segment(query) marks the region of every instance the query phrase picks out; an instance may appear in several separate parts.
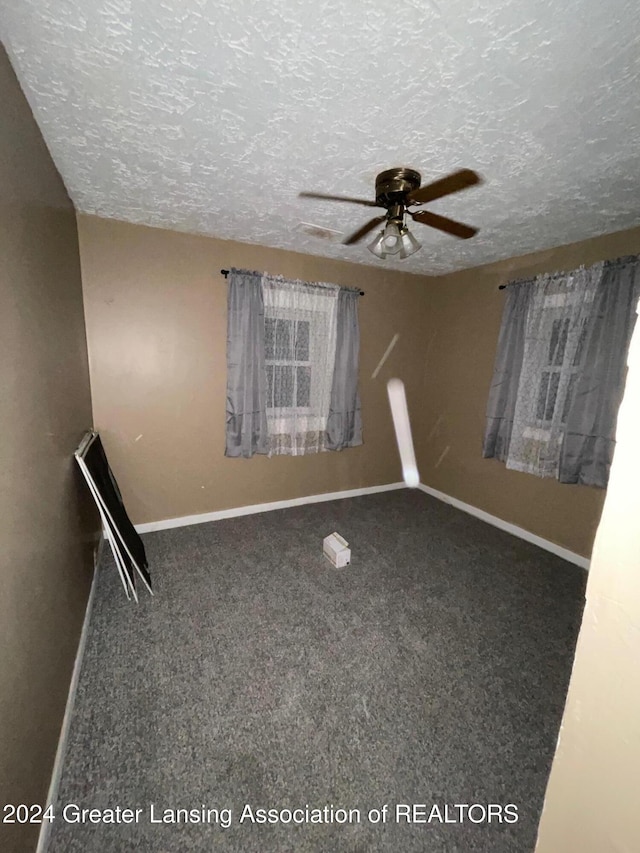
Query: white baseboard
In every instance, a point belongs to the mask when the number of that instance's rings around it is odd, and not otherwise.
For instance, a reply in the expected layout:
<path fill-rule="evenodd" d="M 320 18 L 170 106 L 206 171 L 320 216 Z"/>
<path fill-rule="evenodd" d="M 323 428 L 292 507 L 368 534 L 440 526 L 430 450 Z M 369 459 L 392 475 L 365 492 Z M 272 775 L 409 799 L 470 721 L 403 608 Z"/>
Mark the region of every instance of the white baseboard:
<path fill-rule="evenodd" d="M 297 506 L 354 497 L 405 488 L 405 484 L 401 482 L 395 483 L 308 496 L 292 499 L 232 508 L 223 510 L 135 525 L 135 529 L 140 533 L 145 533 L 214 521 Z"/>
<path fill-rule="evenodd" d="M 590 560 L 512 523 L 507 522 L 502 519 L 421 483 L 418 488 L 424 492 L 452 506 L 476 517 L 483 521 L 531 543 L 587 570 L 589 569 Z"/>
<path fill-rule="evenodd" d="M 245 506 L 134 525 L 139 534 L 203 523 L 296 506 L 348 498 L 406 488 L 403 481 L 389 484 L 308 496 L 292 499 Z M 585 569 L 589 569 L 589 560 L 573 552 L 520 527 L 421 483 L 418 488 L 430 495 L 509 533 L 533 544 Z"/>
<path fill-rule="evenodd" d="M 105 543 L 105 537 L 101 535 L 94 552 L 94 573 L 88 598 L 80 637 L 78 645 L 62 724 L 45 807 L 55 804 L 57 799 L 73 710 L 77 691 L 80 673 L 88 636 L 88 631 L 97 583 L 98 568 L 100 564 Z M 45 853 L 48 847 L 52 823 L 44 820 L 41 825 L 36 849 L 36 853 Z"/>

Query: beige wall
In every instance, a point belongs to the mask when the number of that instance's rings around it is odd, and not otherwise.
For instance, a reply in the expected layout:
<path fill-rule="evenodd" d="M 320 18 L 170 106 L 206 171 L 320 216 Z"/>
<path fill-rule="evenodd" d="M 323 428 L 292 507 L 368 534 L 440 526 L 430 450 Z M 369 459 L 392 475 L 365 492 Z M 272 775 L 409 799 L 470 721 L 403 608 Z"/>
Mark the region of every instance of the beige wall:
<path fill-rule="evenodd" d="M 587 557 L 605 496 L 602 490 L 566 485 L 507 470 L 500 462 L 480 458 L 485 410 L 504 298 L 497 284 L 535 272 L 573 267 L 640 250 L 640 228 L 443 277 L 429 278 L 248 245 L 81 215 L 79 226 L 95 425 L 100 430 L 134 522 L 141 523 L 246 505 L 398 481 L 401 477 L 386 396 L 386 379 L 396 374 L 406 383 L 422 482 Z M 326 280 L 367 290 L 360 304 L 361 336 L 361 390 L 365 436 L 364 447 L 308 457 L 227 459 L 223 456 L 226 366 L 226 283 L 218 270 L 238 266 L 312 280 Z M 370 377 L 395 332 L 400 340 L 375 381 Z"/>
<path fill-rule="evenodd" d="M 82 216 L 79 228 L 95 426 L 99 429 L 129 512 L 136 524 L 239 506 L 400 481 L 401 474 L 386 396 L 386 379 L 395 374 L 405 379 L 411 399 L 417 400 L 422 367 L 415 355 L 423 349 L 427 319 L 424 278 L 273 249 Z M 325 280 L 366 290 L 359 304 L 361 331 L 361 388 L 365 445 L 340 452 L 298 457 L 230 459 L 224 457 L 226 365 L 226 282 L 219 271 L 232 265 L 310 280 Z M 401 337 L 375 381 L 370 377 L 396 331 Z"/>
<path fill-rule="evenodd" d="M 555 853 L 566 850 L 586 853 L 634 853 L 640 849 L 640 823 L 637 818 L 640 793 L 640 524 L 640 442 L 640 322 L 632 341 L 626 390 L 619 414 L 617 443 L 608 490 L 594 547 L 584 615 L 561 730 L 540 824 L 537 853 Z"/>
<path fill-rule="evenodd" d="M 421 410 L 416 432 L 417 453 L 422 482 L 434 488 L 585 556 L 589 557 L 605 494 L 599 489 L 564 484 L 507 469 L 501 462 L 481 458 L 487 395 L 491 379 L 505 292 L 498 290 L 498 284 L 539 272 L 573 268 L 640 251 L 640 228 L 586 241 L 442 277 L 429 288 L 429 336 L 422 354 Z"/>
<path fill-rule="evenodd" d="M 4 52 L 0 46 L 0 264 L 0 386 L 3 390 L 0 411 L 0 466 L 3 474 L 0 500 L 0 803 L 45 803 L 91 577 L 93 540 L 96 523 L 71 457 L 84 430 L 92 424 L 75 214 Z M 6 853 L 23 853 L 35 848 L 38 827 L 0 825 L 0 849 Z"/>

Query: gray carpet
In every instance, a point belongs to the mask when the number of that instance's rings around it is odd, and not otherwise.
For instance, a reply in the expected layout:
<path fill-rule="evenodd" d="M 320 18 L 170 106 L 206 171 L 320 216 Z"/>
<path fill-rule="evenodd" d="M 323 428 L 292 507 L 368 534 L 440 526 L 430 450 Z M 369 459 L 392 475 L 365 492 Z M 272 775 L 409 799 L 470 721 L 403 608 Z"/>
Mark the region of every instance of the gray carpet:
<path fill-rule="evenodd" d="M 342 853 L 436 851 L 531 852 L 560 722 L 582 610 L 586 576 L 582 570 L 419 492 L 405 490 L 289 509 L 146 535 L 145 540 L 157 594 L 128 605 L 110 558 L 102 565 L 49 851 L 53 853 L 229 851 Z M 239 822 L 246 803 L 254 809 L 352 808 L 350 823 L 329 822 L 330 812 L 320 814 L 323 822 L 292 825 Z M 141 808 L 137 824 L 65 823 L 60 814 L 65 803 L 90 808 Z M 334 570 L 322 555 L 322 538 L 337 529 L 351 544 L 352 565 Z M 158 819 L 166 809 L 211 809 L 209 824 L 150 823 L 151 803 Z M 518 823 L 478 822 L 488 804 L 518 806 Z M 424 805 L 413 825 L 397 819 L 397 804 Z M 390 806 L 386 823 L 370 823 L 369 810 Z M 469 815 L 458 804 L 479 804 Z"/>

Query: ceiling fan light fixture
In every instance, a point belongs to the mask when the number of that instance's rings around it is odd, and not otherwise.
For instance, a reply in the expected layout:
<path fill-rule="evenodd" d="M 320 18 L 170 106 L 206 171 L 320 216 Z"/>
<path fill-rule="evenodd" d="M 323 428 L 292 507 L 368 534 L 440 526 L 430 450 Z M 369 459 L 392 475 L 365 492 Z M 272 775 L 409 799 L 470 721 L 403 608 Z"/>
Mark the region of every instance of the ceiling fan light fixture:
<path fill-rule="evenodd" d="M 383 230 L 378 233 L 368 248 L 375 256 L 381 259 L 385 259 L 390 256 L 401 253 L 403 246 L 402 234 L 406 229 L 400 220 L 390 219 L 386 224 Z"/>
<path fill-rule="evenodd" d="M 405 225 L 399 225 L 394 222 L 389 222 L 384 229 L 379 232 L 374 239 L 366 248 L 382 261 L 397 254 L 400 259 L 405 259 L 419 250 L 422 246 Z"/>

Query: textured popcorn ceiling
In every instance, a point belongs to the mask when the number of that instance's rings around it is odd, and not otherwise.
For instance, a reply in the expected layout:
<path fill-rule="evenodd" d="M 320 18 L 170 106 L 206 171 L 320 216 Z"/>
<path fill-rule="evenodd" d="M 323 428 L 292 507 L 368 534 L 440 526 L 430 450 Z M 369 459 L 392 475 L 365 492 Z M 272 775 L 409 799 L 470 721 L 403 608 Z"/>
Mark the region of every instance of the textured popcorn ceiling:
<path fill-rule="evenodd" d="M 0 16 L 1 35 L 57 165 L 78 209 L 87 213 L 418 272 L 437 273 L 472 266 L 640 224 L 640 4 L 630 0 L 312 0 L 3 0 Z M 349 233 L 377 212 L 368 208 L 296 198 L 302 189 L 372 197 L 376 172 L 399 164 L 417 168 L 426 182 L 464 165 L 482 173 L 486 183 L 430 205 L 429 209 L 480 227 L 479 236 L 464 242 L 417 224 L 411 226 L 425 248 L 407 261 L 378 261 L 361 245 L 349 247 L 313 235 L 300 222 Z"/>

